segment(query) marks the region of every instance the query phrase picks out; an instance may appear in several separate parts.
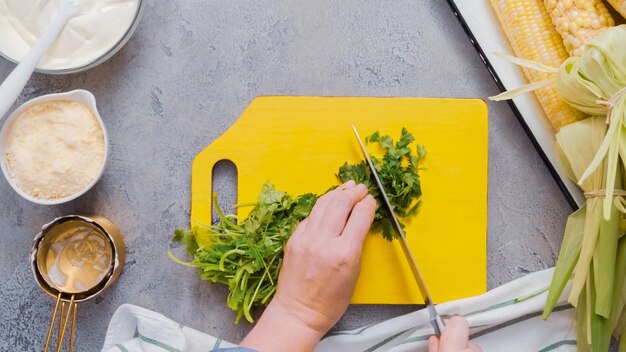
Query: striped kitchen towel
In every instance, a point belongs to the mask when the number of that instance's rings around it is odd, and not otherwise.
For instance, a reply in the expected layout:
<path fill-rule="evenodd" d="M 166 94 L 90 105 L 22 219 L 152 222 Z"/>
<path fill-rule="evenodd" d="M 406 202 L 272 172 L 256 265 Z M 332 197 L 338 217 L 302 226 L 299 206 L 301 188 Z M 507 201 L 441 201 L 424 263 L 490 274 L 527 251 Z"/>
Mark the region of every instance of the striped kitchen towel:
<path fill-rule="evenodd" d="M 521 352 L 576 351 L 574 311 L 572 307 L 564 303 L 566 294 L 561 297 L 561 303 L 546 322 L 540 318 L 547 295 L 547 291 L 554 269 L 546 269 L 513 281 L 479 296 L 445 303 L 437 306 L 437 310 L 444 318 L 459 315 L 465 316 L 471 326 L 471 339 L 482 347 L 484 352 L 500 351 Z M 230 343 L 222 341 L 217 338 L 183 326 L 157 313 L 131 305 L 122 305 L 115 313 L 109 325 L 103 348 L 103 352 L 157 352 L 206 352 L 219 347 L 235 347 Z M 349 351 L 393 352 L 414 351 L 427 351 L 427 340 L 432 332 L 426 310 L 420 310 L 373 325 L 349 331 L 335 332 L 326 337 L 317 347 L 316 352 Z"/>
<path fill-rule="evenodd" d="M 549 269 L 533 273 L 494 289 L 482 295 L 437 305 L 437 311 L 445 319 L 458 314 L 467 319 L 471 329 L 471 339 L 480 345 L 484 352 L 521 352 L 576 351 L 576 335 L 575 316 L 573 307 L 565 303 L 569 286 L 565 289 L 558 306 L 546 322 L 541 317 L 554 269 Z M 427 341 L 433 330 L 429 322 L 427 310 L 423 309 L 374 325 L 354 330 L 334 333 L 323 340 L 316 350 L 320 352 L 341 351 L 377 351 L 397 352 L 412 351 L 423 352 L 427 351 Z"/>
<path fill-rule="evenodd" d="M 182 325 L 156 312 L 130 304 L 123 304 L 115 312 L 108 326 L 102 351 L 111 352 L 193 352 L 198 351 L 207 352 L 217 348 L 230 347 L 235 347 L 235 345 L 212 336 Z"/>

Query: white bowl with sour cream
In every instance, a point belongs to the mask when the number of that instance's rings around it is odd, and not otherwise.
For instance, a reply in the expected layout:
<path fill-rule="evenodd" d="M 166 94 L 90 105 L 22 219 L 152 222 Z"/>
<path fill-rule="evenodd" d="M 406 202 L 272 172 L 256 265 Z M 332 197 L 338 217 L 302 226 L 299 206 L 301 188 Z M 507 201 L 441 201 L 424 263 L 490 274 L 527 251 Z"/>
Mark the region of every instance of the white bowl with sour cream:
<path fill-rule="evenodd" d="M 53 45 L 46 53 L 37 66 L 36 72 L 51 74 L 62 74 L 79 72 L 95 67 L 108 59 L 123 47 L 133 34 L 138 24 L 143 8 L 143 0 L 76 0 L 82 11 L 80 15 L 70 20 Z M 56 16 L 58 0 L 0 0 L 0 55 L 10 61 L 17 63 L 29 52 L 36 41 Z"/>
<path fill-rule="evenodd" d="M 5 178 L 13 189 L 22 197 L 34 203 L 45 205 L 54 205 L 68 202 L 84 194 L 96 184 L 103 174 L 108 156 L 108 134 L 97 108 L 94 95 L 86 90 L 75 90 L 70 92 L 40 96 L 25 103 L 19 107 L 8 117 L 0 131 L 0 167 Z"/>

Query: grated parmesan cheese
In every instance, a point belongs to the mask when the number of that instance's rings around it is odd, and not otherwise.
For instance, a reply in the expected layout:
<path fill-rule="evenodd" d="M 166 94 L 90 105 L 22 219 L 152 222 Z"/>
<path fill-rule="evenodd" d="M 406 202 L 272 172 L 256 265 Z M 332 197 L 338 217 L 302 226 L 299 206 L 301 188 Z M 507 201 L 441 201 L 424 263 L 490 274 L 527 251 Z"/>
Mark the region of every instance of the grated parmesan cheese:
<path fill-rule="evenodd" d="M 50 199 L 63 198 L 80 192 L 98 176 L 103 165 L 105 152 L 104 135 L 101 125 L 88 107 L 80 103 L 66 100 L 57 100 L 38 103 L 27 109 L 14 119 L 9 127 L 5 156 L 10 177 L 14 180 L 18 187 L 28 194 L 36 198 Z"/>

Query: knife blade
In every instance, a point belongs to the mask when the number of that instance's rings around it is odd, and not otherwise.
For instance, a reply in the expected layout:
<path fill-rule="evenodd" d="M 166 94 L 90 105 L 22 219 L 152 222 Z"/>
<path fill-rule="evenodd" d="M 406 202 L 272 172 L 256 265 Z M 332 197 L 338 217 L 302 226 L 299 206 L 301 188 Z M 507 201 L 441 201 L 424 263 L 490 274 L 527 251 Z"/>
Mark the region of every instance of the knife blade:
<path fill-rule="evenodd" d="M 408 245 L 405 234 L 393 209 L 383 185 L 364 144 L 355 126 L 351 125 L 358 141 L 361 150 L 365 158 L 384 200 L 385 205 L 391 216 L 395 227 L 399 234 L 399 240 L 401 247 L 424 301 L 425 306 L 429 313 L 430 322 L 434 330 L 435 336 L 440 336 L 445 325 L 442 318 L 439 315 L 436 310 L 414 257 Z"/>

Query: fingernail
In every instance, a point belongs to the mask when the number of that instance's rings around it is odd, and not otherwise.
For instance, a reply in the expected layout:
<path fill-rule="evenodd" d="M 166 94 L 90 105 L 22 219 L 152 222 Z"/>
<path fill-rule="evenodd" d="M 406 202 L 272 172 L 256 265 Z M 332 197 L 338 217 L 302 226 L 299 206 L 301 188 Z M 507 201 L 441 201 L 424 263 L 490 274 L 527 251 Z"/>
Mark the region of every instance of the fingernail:
<path fill-rule="evenodd" d="M 346 182 L 341 186 L 345 187 L 352 186 L 356 183 L 355 182 L 354 180 L 350 180 Z"/>
<path fill-rule="evenodd" d="M 367 190 L 367 186 L 365 186 L 365 185 L 361 183 L 357 185 L 357 187 L 362 189 L 363 190 Z"/>
<path fill-rule="evenodd" d="M 432 336 L 428 339 L 428 348 L 429 352 L 434 352 L 436 349 L 436 337 Z"/>
<path fill-rule="evenodd" d="M 376 202 L 375 198 L 370 194 L 369 193 L 366 197 L 367 200 L 370 201 Z"/>

